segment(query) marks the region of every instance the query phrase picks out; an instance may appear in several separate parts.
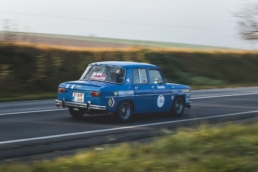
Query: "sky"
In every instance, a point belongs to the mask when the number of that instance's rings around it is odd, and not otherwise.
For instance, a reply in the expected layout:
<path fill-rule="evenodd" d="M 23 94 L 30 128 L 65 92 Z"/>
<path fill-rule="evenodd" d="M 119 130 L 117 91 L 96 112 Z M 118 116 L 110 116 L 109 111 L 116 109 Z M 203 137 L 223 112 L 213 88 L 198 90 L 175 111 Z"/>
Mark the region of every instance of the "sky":
<path fill-rule="evenodd" d="M 237 18 L 233 16 L 242 9 L 247 4 L 258 4 L 258 0 L 0 0 L 0 30 L 4 29 L 6 19 L 12 23 L 12 29 L 23 32 L 29 32 L 46 33 L 103 37 L 128 39 L 137 40 L 144 40 L 194 44 L 207 45 L 224 47 L 245 49 L 252 49 L 256 48 L 253 43 L 241 40 L 238 34 Z"/>

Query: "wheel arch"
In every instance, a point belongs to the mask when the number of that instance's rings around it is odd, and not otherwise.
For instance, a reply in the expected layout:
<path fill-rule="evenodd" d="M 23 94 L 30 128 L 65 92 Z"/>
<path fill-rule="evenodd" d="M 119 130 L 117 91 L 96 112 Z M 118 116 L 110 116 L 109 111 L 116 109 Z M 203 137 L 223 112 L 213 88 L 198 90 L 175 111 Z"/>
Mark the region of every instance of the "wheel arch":
<path fill-rule="evenodd" d="M 185 95 L 181 94 L 180 95 L 176 95 L 174 98 L 175 101 L 176 98 L 181 97 L 185 103 L 185 98 L 186 100 Z M 172 107 L 175 102 L 174 100 L 173 102 Z"/>

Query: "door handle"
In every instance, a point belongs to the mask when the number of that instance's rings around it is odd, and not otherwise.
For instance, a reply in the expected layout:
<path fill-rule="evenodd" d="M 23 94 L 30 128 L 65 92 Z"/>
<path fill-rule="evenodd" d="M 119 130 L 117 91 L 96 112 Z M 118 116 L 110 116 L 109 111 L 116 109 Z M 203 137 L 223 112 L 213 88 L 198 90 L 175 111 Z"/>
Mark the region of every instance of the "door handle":
<path fill-rule="evenodd" d="M 156 87 L 154 86 L 152 86 L 152 89 Z"/>
<path fill-rule="evenodd" d="M 139 87 L 135 87 L 136 91 L 138 88 Z"/>

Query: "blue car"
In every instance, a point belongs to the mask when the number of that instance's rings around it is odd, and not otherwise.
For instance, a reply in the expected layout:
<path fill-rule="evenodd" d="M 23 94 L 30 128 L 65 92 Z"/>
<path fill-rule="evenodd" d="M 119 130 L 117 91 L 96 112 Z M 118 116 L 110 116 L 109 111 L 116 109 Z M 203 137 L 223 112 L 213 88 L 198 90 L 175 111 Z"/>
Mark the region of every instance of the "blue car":
<path fill-rule="evenodd" d="M 130 120 L 133 114 L 156 112 L 167 112 L 176 116 L 180 116 L 184 113 L 184 108 L 191 108 L 190 94 L 191 95 L 189 86 L 177 84 L 169 83 L 164 79 L 163 75 L 158 66 L 146 63 L 111 61 L 107 62 L 97 62 L 89 64 L 82 76 L 78 81 L 72 81 L 61 83 L 58 87 L 58 98 L 55 102 L 57 107 L 68 108 L 71 115 L 76 118 L 80 118 L 85 114 L 115 114 L 121 121 L 125 122 Z"/>

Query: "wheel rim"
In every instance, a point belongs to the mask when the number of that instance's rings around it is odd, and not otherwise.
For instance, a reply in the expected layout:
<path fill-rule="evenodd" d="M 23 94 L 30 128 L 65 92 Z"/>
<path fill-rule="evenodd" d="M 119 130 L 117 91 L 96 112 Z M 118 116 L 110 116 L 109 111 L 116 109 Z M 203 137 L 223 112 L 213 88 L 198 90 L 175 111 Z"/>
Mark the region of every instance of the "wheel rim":
<path fill-rule="evenodd" d="M 120 111 L 121 116 L 123 119 L 127 119 L 130 115 L 131 112 L 129 111 L 131 111 L 130 106 L 128 103 L 124 102 L 121 107 L 121 113 Z"/>
<path fill-rule="evenodd" d="M 181 98 L 177 99 L 175 105 L 175 109 L 177 113 L 181 113 L 183 109 L 183 104 L 181 99 L 179 99 Z"/>

